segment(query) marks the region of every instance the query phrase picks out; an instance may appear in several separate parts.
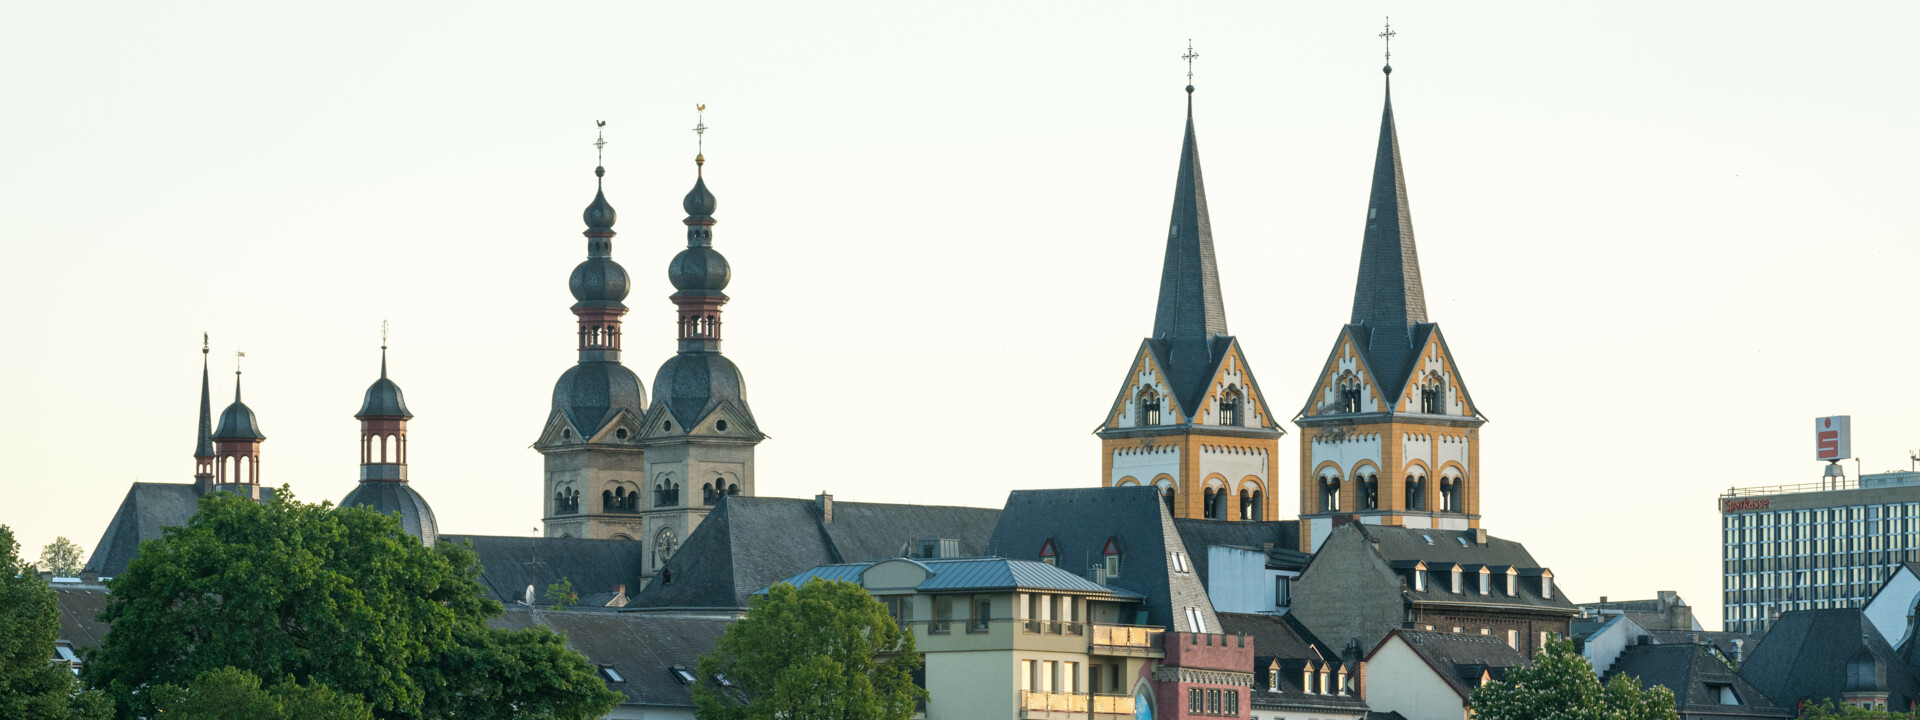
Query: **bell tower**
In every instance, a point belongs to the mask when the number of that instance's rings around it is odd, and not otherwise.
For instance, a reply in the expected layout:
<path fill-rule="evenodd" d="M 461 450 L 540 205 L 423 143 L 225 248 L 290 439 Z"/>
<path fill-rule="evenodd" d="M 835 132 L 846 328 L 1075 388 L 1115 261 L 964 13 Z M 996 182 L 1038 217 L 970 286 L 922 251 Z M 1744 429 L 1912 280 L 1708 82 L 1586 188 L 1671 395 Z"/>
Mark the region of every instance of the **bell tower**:
<path fill-rule="evenodd" d="M 261 432 L 255 413 L 242 401 L 241 386 L 241 372 L 236 362 L 235 400 L 221 414 L 218 426 L 210 438 L 214 444 L 215 462 L 213 484 L 215 490 L 234 492 L 257 500 L 261 499 L 260 488 L 260 472 L 261 446 L 267 437 Z M 245 353 L 235 353 L 241 358 Z"/>
<path fill-rule="evenodd" d="M 647 408 L 646 390 L 635 374 L 620 362 L 621 319 L 628 309 L 622 302 L 631 288 L 628 274 L 612 257 L 613 226 L 617 217 L 600 186 L 606 172 L 603 164 L 595 168 L 597 195 L 583 214 L 588 255 L 573 271 L 568 285 L 577 302 L 570 308 L 577 319 L 577 361 L 555 384 L 549 418 L 534 448 L 544 456 L 545 475 L 542 487 L 545 533 L 549 537 L 565 537 L 639 540 L 643 534 L 639 499 L 645 484 L 642 449 L 638 444 L 639 423 Z M 604 149 L 604 137 L 595 144 Z"/>
<path fill-rule="evenodd" d="M 696 155 L 696 184 L 683 200 L 688 245 L 670 263 L 667 276 L 676 290 L 669 298 L 676 305 L 678 352 L 661 366 L 654 380 L 655 395 L 641 434 L 648 485 L 645 514 L 651 548 L 645 570 L 649 576 L 659 571 L 677 548 L 716 505 L 731 495 L 754 495 L 754 448 L 767 437 L 758 427 L 748 402 L 743 373 L 722 351 L 722 308 L 730 299 L 724 292 L 731 279 L 730 263 L 712 246 L 717 200 L 704 183 L 704 153 Z M 695 132 L 705 132 L 703 120 Z"/>
<path fill-rule="evenodd" d="M 1383 68 L 1388 82 L 1350 323 L 1341 328 L 1333 349 L 1295 422 L 1300 428 L 1301 551 L 1312 552 L 1337 525 L 1353 522 L 1399 527 L 1462 530 L 1480 527 L 1479 427 L 1486 422 L 1470 396 L 1439 327 L 1427 314 L 1391 98 L 1389 65 Z"/>
<path fill-rule="evenodd" d="M 1233 521 L 1278 521 L 1278 495 L 1273 488 L 1278 475 L 1278 443 L 1284 432 L 1261 391 L 1240 345 L 1227 327 L 1193 117 L 1193 86 L 1189 83 L 1186 122 L 1171 219 L 1168 227 L 1152 337 L 1142 340 L 1106 418 L 1095 433 L 1101 438 L 1103 486 L 1157 486 L 1173 517 Z"/>

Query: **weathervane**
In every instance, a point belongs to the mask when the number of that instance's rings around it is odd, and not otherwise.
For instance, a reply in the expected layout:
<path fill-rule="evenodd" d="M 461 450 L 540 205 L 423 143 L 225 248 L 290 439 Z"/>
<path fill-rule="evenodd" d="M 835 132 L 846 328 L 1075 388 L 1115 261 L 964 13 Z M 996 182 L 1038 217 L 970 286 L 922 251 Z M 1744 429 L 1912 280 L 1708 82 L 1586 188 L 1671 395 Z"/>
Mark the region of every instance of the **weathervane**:
<path fill-rule="evenodd" d="M 604 145 L 607 144 L 604 138 L 604 126 L 607 124 L 602 120 L 597 120 L 597 127 L 600 128 L 597 140 L 593 144 L 596 148 L 598 155 L 599 165 L 604 165 Z M 383 327 L 383 335 L 384 333 L 384 325 Z"/>
<path fill-rule="evenodd" d="M 203 355 L 210 354 L 210 346 L 209 333 L 203 331 Z"/>
<path fill-rule="evenodd" d="M 1390 19 L 1390 15 L 1386 19 L 1385 29 L 1377 36 L 1385 40 L 1385 60 L 1390 68 L 1391 55 L 1390 44 L 1393 37 L 1397 35 L 1391 28 Z"/>
<path fill-rule="evenodd" d="M 383 351 L 387 349 L 389 330 L 389 321 L 383 319 L 382 328 L 382 343 L 381 347 Z"/>
<path fill-rule="evenodd" d="M 1191 87 L 1194 74 L 1193 71 L 1193 61 L 1200 56 L 1194 51 L 1190 37 L 1189 46 L 1185 54 L 1181 56 L 1186 62 L 1188 66 L 1187 74 L 1189 87 Z"/>
<path fill-rule="evenodd" d="M 241 370 L 241 364 L 240 359 L 246 356 L 245 352 L 243 351 L 236 350 L 236 375 L 240 374 Z"/>

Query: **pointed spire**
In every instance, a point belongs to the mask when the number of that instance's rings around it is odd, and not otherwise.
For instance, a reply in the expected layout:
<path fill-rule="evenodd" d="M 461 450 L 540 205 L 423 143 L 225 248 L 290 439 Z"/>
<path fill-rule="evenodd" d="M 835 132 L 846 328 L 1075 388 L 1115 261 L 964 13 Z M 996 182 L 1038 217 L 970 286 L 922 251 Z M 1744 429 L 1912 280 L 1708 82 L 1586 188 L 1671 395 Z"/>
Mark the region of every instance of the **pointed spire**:
<path fill-rule="evenodd" d="M 208 335 L 203 332 L 203 367 L 202 390 L 199 413 L 198 437 L 195 458 L 212 458 L 216 454 L 212 438 L 213 429 L 210 406 L 210 379 L 209 375 L 210 355 L 210 344 Z"/>
<path fill-rule="evenodd" d="M 1379 137 L 1351 322 L 1375 330 L 1375 339 L 1382 339 L 1381 333 L 1396 333 L 1409 337 L 1412 325 L 1428 322 L 1403 169 L 1390 93 L 1390 66 L 1387 66 L 1388 84 Z"/>
<path fill-rule="evenodd" d="M 382 353 L 381 360 L 381 379 L 387 379 L 388 375 L 387 368 L 388 333 L 389 329 L 388 321 L 383 320 L 382 333 L 382 342 L 381 349 Z"/>
<path fill-rule="evenodd" d="M 1228 334 L 1212 238 L 1192 111 L 1192 85 L 1188 85 L 1188 111 L 1154 325 L 1153 339 L 1165 343 L 1173 380 L 1184 407 L 1193 401 L 1212 367 L 1213 339 Z"/>
<path fill-rule="evenodd" d="M 239 405 L 242 401 L 241 390 L 241 379 L 242 373 L 240 359 L 245 357 L 244 351 L 236 351 L 236 382 L 234 403 Z"/>

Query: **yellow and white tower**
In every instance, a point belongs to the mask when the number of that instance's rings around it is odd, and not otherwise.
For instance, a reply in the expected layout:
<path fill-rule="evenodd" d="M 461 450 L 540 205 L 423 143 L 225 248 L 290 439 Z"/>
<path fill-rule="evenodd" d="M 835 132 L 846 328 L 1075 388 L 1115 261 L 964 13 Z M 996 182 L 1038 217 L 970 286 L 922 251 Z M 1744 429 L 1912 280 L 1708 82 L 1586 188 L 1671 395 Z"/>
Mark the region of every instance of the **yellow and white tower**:
<path fill-rule="evenodd" d="M 1342 330 L 1295 423 L 1301 428 L 1300 463 L 1301 550 L 1311 552 L 1336 526 L 1350 522 L 1404 527 L 1461 530 L 1480 527 L 1479 427 L 1487 421 L 1472 400 L 1438 325 L 1428 320 L 1388 84 L 1351 320 Z"/>
<path fill-rule="evenodd" d="M 1142 342 L 1104 422 L 1096 432 L 1102 441 L 1102 485 L 1107 486 L 1159 486 L 1174 517 L 1228 520 L 1276 520 L 1279 502 L 1272 485 L 1278 478 L 1277 448 L 1284 431 L 1270 410 L 1239 345 L 1227 329 L 1192 115 L 1192 85 L 1188 85 L 1188 113 L 1171 222 L 1168 232 L 1153 335 Z"/>

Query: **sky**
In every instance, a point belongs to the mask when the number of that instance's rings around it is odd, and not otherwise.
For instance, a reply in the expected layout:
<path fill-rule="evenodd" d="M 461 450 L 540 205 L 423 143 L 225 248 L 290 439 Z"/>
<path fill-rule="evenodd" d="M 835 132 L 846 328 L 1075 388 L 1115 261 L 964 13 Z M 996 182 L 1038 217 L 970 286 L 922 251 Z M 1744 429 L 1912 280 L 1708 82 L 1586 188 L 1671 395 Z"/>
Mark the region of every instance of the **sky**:
<path fill-rule="evenodd" d="M 1183 51 L 1193 42 L 1196 121 L 1228 319 L 1277 413 L 1297 412 L 1349 311 L 1382 99 L 1380 24 L 1392 15 L 1395 109 L 1429 307 L 1482 411 L 1483 526 L 1526 545 L 1577 601 L 1678 590 L 1710 628 L 1720 624 L 1717 494 L 1730 487 L 1817 481 L 1811 419 L 1848 413 L 1865 470 L 1905 469 L 1920 439 L 1912 398 L 1912 274 L 1920 262 L 1914 74 L 1920 7 L 1909 3 L 756 3 L 189 3 L 10 3 L 0 7 L 0 374 L 0 516 L 31 555 L 58 535 L 92 549 L 132 481 L 190 481 L 203 330 L 212 334 L 215 412 L 232 397 L 234 351 L 245 350 L 245 396 L 265 431 L 262 478 L 307 500 L 339 500 L 357 481 L 357 405 L 378 371 L 381 322 L 391 322 L 391 370 L 411 406 L 410 475 L 448 533 L 531 535 L 540 522 L 541 457 L 530 448 L 548 416 L 552 384 L 576 357 L 567 274 L 586 255 L 580 213 L 593 197 L 594 121 L 606 120 L 607 197 L 620 212 L 614 255 L 633 275 L 624 359 L 646 381 L 674 349 L 666 263 L 685 244 L 679 202 L 694 180 L 696 103 L 706 104 L 706 180 L 719 200 L 715 244 L 733 263 L 725 350 L 752 382 L 759 495 L 998 507 L 1012 489 L 1098 486 L 1098 426 L 1151 322 L 1185 108 Z M 1297 428 L 1280 456 L 1283 515 L 1296 513 Z"/>

